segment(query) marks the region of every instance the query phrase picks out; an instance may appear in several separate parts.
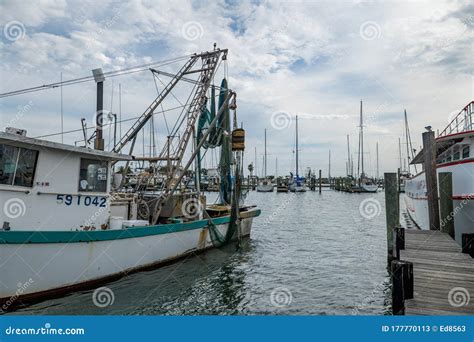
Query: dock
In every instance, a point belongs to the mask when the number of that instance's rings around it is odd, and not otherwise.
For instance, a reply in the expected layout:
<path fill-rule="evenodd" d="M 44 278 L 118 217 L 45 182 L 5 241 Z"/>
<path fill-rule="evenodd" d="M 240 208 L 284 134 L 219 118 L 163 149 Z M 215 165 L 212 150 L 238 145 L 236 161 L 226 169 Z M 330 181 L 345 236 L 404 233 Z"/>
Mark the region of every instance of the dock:
<path fill-rule="evenodd" d="M 411 299 L 405 298 L 403 305 L 405 315 L 474 315 L 474 260 L 469 254 L 463 253 L 461 247 L 448 234 L 437 231 L 424 231 L 416 229 L 404 229 L 404 249 L 400 248 L 399 253 L 399 259 L 404 263 L 411 263 L 413 268 L 412 290 L 413 294 Z"/>

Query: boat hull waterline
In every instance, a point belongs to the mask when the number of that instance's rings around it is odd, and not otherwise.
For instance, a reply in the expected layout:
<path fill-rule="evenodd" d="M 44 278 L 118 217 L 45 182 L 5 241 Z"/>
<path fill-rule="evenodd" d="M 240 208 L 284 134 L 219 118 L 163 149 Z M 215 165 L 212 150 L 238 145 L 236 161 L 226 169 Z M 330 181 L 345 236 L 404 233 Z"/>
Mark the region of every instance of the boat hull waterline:
<path fill-rule="evenodd" d="M 35 231 L 7 232 L 0 232 L 0 267 L 2 274 L 2 280 L 0 286 L 0 309 L 6 310 L 5 303 L 14 305 L 12 297 L 16 303 L 25 300 L 37 300 L 41 297 L 54 296 L 57 291 L 64 292 L 68 288 L 86 288 L 93 284 L 103 283 L 114 276 L 118 278 L 122 275 L 173 261 L 194 252 L 199 252 L 214 247 L 209 233 L 208 220 L 201 220 L 188 223 L 181 223 L 148 227 L 138 227 L 122 230 L 83 232 L 66 231 L 60 232 Z M 241 233 L 243 237 L 250 235 L 253 218 L 260 215 L 259 208 L 241 212 Z M 225 235 L 229 226 L 230 216 L 218 217 L 212 220 L 221 234 Z"/>

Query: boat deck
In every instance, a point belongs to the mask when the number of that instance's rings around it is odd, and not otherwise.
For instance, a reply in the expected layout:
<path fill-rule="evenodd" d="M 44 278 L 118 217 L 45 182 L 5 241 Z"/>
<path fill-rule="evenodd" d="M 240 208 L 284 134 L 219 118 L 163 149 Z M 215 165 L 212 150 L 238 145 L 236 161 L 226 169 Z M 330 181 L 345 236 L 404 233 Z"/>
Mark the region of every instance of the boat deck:
<path fill-rule="evenodd" d="M 463 254 L 460 247 L 448 234 L 437 231 L 428 231 L 413 229 L 405 229 L 405 249 L 400 251 L 400 260 L 413 262 L 414 293 L 414 298 L 405 300 L 405 315 L 474 315 L 474 259 L 467 254 Z"/>

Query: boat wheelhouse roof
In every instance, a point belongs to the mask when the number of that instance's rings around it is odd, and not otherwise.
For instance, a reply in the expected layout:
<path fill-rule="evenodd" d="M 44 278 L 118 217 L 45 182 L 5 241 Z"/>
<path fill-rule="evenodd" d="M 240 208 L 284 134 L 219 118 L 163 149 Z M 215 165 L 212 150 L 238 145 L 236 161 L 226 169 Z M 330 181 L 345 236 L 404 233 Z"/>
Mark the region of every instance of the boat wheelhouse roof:
<path fill-rule="evenodd" d="M 464 107 L 451 121 L 447 127 L 436 137 L 435 142 L 436 140 L 437 156 L 455 144 L 460 142 L 467 137 L 474 137 L 474 101 L 472 101 Z M 417 164 L 424 163 L 424 152 L 422 148 L 410 163 L 411 164 Z"/>
<path fill-rule="evenodd" d="M 0 143 L 14 144 L 16 146 L 30 148 L 35 146 L 40 147 L 44 149 L 51 149 L 70 152 L 80 154 L 99 157 L 103 159 L 118 160 L 133 160 L 133 156 L 121 154 L 113 152 L 103 151 L 84 147 L 80 147 L 59 143 L 38 139 L 28 137 L 17 134 L 6 133 L 4 132 L 0 132 Z"/>

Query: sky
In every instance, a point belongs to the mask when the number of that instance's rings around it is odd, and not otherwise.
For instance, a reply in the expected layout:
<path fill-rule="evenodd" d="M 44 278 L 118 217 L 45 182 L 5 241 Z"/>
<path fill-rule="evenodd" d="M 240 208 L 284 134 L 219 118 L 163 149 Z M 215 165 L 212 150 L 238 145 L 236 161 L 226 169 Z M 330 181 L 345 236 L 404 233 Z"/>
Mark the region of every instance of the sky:
<path fill-rule="evenodd" d="M 299 133 L 300 173 L 308 167 L 328 173 L 328 157 L 331 150 L 331 176 L 343 176 L 346 171 L 347 150 L 346 135 L 350 136 L 351 153 L 357 162 L 360 100 L 363 101 L 364 125 L 364 157 L 367 174 L 376 176 L 376 143 L 379 147 L 379 174 L 396 171 L 400 163 L 398 138 L 402 140 L 402 150 L 405 155 L 403 113 L 406 108 L 414 147 L 419 151 L 422 133 L 427 125 L 441 131 L 462 108 L 473 99 L 473 48 L 474 4 L 469 1 L 286 1 L 72 1 L 58 0 L 20 1 L 0 0 L 0 93 L 56 82 L 86 76 L 95 68 L 111 71 L 213 49 L 214 42 L 218 47 L 229 49 L 227 64 L 229 87 L 237 93 L 239 120 L 246 130 L 246 164 L 257 160 L 258 173 L 263 174 L 264 130 L 267 129 L 267 173 L 283 175 L 295 170 L 295 119 L 298 115 Z M 0 129 L 10 126 L 26 129 L 31 137 L 61 132 L 61 88 L 56 88 L 0 99 Z M 157 93 L 151 72 L 147 72 L 108 79 L 104 83 L 104 107 L 117 114 L 119 106 L 118 88 L 120 83 L 122 120 L 140 115 L 156 97 Z M 62 88 L 64 131 L 81 129 L 81 118 L 86 118 L 88 127 L 94 126 L 95 86 L 92 81 Z M 166 117 L 162 115 L 155 120 L 158 150 L 166 138 L 166 123 L 173 122 L 173 112 Z M 82 131 L 68 134 L 44 138 L 73 144 L 82 138 Z M 185 63 L 181 61 L 163 68 L 174 73 Z M 209 152 L 205 166 L 212 167 L 214 155 Z M 186 88 L 176 91 L 177 98 L 186 96 Z M 179 102 L 172 98 L 165 106 L 171 108 Z M 124 131 L 133 121 L 122 123 Z M 144 146 L 137 146 L 138 155 Z"/>

